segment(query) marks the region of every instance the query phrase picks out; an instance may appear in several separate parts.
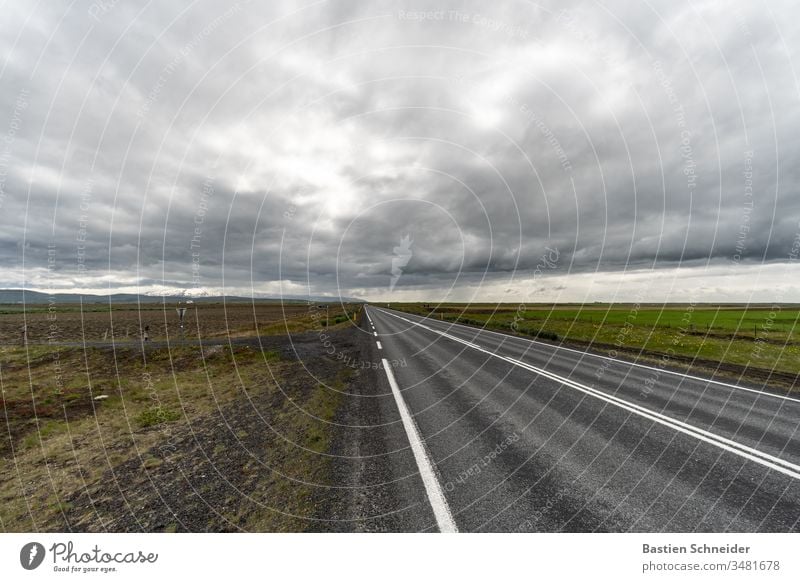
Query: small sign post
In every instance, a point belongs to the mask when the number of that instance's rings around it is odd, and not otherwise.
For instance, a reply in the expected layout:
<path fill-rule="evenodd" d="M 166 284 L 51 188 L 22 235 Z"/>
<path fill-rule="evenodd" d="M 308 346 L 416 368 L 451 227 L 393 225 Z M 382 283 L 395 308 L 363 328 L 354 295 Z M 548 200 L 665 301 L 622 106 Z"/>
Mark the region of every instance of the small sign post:
<path fill-rule="evenodd" d="M 180 330 L 180 335 L 181 339 L 184 339 L 184 318 L 187 308 L 185 307 L 177 307 L 176 310 L 178 314 L 179 318 Z"/>

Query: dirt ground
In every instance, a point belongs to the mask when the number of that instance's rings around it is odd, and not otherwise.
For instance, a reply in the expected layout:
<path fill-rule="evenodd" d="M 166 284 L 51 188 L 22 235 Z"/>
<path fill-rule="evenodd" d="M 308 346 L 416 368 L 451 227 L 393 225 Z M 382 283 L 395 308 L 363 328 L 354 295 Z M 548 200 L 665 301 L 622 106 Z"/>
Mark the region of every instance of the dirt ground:
<path fill-rule="evenodd" d="M 292 354 L 285 346 L 273 345 L 285 363 L 277 371 L 283 380 L 272 389 L 252 389 L 219 409 L 173 428 L 169 437 L 121 464 L 107 469 L 93 485 L 76 490 L 65 498 L 64 527 L 73 531 L 215 531 L 306 531 L 319 529 L 326 519 L 323 503 L 318 507 L 314 500 L 327 494 L 331 479 L 331 459 L 325 456 L 331 444 L 329 426 L 341 399 L 336 390 L 347 391 L 360 372 L 344 368 L 334 360 L 320 356 L 307 359 L 304 366 L 291 362 Z M 295 338 L 300 346 L 316 351 L 320 345 L 314 335 Z M 339 332 L 341 349 L 349 349 L 350 340 L 345 332 Z M 310 383 L 311 375 L 328 387 Z"/>
<path fill-rule="evenodd" d="M 195 531 L 330 531 L 331 511 L 349 515 L 350 500 L 335 484 L 340 478 L 332 461 L 341 447 L 337 426 L 346 394 L 365 390 L 371 371 L 346 364 L 361 358 L 361 335 L 346 319 L 334 324 L 334 313 L 309 317 L 305 305 L 299 333 L 245 338 L 231 344 L 226 341 L 176 347 L 58 347 L 34 344 L 0 347 L 0 426 L 0 528 L 4 531 Z M 246 325 L 247 316 L 240 310 L 238 322 Z M 323 329 L 328 346 L 319 338 Z M 331 356 L 330 343 L 337 347 Z"/>
<path fill-rule="evenodd" d="M 45 305 L 28 305 L 24 311 L 20 306 L 0 306 L 0 344 L 21 344 L 24 330 L 27 341 L 33 343 L 68 341 L 139 340 L 147 330 L 150 340 L 175 339 L 182 336 L 176 305 L 153 304 L 134 304 L 104 305 L 94 304 L 81 306 L 76 304 L 55 305 L 51 308 Z M 356 307 L 331 304 L 327 311 L 315 305 L 263 303 L 198 303 L 188 307 L 185 314 L 183 337 L 189 339 L 249 335 L 262 332 L 285 333 L 280 329 L 285 322 L 291 323 L 304 319 L 314 312 L 319 312 L 321 320 L 334 319 L 348 309 L 352 312 Z"/>

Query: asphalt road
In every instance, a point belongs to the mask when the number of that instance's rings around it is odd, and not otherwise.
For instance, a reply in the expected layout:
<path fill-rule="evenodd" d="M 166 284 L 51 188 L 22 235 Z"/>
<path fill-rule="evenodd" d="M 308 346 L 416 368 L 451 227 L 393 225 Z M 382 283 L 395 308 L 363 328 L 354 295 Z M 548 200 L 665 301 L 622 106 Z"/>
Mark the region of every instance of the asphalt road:
<path fill-rule="evenodd" d="M 418 531 L 714 531 L 799 531 L 800 525 L 800 401 L 757 386 L 735 386 L 523 339 L 373 307 L 368 307 L 361 327 L 370 345 L 370 359 L 387 364 L 376 371 L 375 404 L 383 410 L 370 442 L 382 441 L 384 467 L 383 486 L 392 486 L 391 512 L 393 528 Z"/>

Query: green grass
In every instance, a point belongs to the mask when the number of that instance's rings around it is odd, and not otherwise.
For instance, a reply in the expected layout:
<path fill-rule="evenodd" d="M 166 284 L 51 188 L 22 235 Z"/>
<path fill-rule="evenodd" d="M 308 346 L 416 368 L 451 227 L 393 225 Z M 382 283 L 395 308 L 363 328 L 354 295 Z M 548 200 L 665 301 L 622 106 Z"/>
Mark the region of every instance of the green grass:
<path fill-rule="evenodd" d="M 276 362 L 281 360 L 281 356 L 280 352 L 272 350 L 274 351 L 262 351 L 262 356 L 265 362 Z"/>
<path fill-rule="evenodd" d="M 247 493 L 269 501 L 280 513 L 265 507 L 239 516 L 232 502 L 229 517 L 248 529 L 268 531 L 297 531 L 314 522 L 290 517 L 314 515 L 314 487 L 304 483 L 326 483 L 331 460 L 322 454 L 330 448 L 335 415 L 343 399 L 352 370 L 346 367 L 334 376 L 308 381 L 308 372 L 302 363 L 282 356 L 280 350 L 265 351 L 244 345 L 178 346 L 147 350 L 146 360 L 138 349 L 61 347 L 33 344 L 0 346 L 0 366 L 3 388 L 1 414 L 7 409 L 6 438 L 0 442 L 0 474 L 9 477 L 0 481 L 0 521 L 6 531 L 64 530 L 62 511 L 81 512 L 81 507 L 72 508 L 64 501 L 76 492 L 99 485 L 109 469 L 123 467 L 138 457 L 142 474 L 165 471 L 160 447 L 166 443 L 181 442 L 180 437 L 226 408 L 248 399 L 247 411 L 251 411 L 250 397 L 268 404 L 235 433 L 240 440 L 263 430 L 263 413 L 280 438 L 262 452 L 266 462 L 293 479 L 279 479 L 253 465 Z M 287 331 L 318 333 L 320 316 L 304 308 L 299 316 L 267 326 L 273 334 L 283 334 Z M 331 328 L 344 329 L 351 324 L 341 308 L 329 308 Z M 226 449 L 217 447 L 212 439 L 210 448 L 215 458 L 228 454 Z M 173 461 L 192 456 L 190 449 L 173 452 Z M 97 402 L 91 399 L 101 393 L 110 397 Z M 177 529 L 175 524 L 166 524 L 165 531 Z M 361 309 L 349 314 L 360 319 Z"/>
<path fill-rule="evenodd" d="M 143 428 L 160 425 L 165 423 L 177 421 L 181 416 L 179 412 L 160 406 L 152 407 L 141 412 L 136 417 L 137 423 Z"/>

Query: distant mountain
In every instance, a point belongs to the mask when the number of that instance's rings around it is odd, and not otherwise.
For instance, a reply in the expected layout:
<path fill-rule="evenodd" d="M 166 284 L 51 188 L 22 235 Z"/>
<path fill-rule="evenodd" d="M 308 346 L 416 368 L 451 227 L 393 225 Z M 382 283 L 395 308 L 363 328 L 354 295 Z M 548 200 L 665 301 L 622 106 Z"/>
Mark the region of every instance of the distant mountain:
<path fill-rule="evenodd" d="M 213 297 L 218 297 L 222 296 L 221 294 L 212 292 L 204 288 L 195 288 L 185 289 L 172 287 L 156 286 L 143 293 L 148 296 L 165 297 L 183 297 L 190 298 Z"/>
<path fill-rule="evenodd" d="M 208 295 L 194 290 L 163 289 L 141 294 L 122 293 L 103 295 L 80 293 L 60 293 L 50 294 L 36 291 L 20 289 L 0 289 L 0 304 L 46 304 L 52 301 L 60 303 L 153 303 L 185 301 L 190 299 L 196 302 L 249 302 L 255 300 L 263 302 L 304 303 L 308 302 L 321 303 L 333 302 L 360 303 L 364 300 L 346 297 L 335 297 L 315 295 L 306 296 L 294 295 L 275 296 L 271 295 L 255 295 L 254 297 L 236 296 Z"/>

